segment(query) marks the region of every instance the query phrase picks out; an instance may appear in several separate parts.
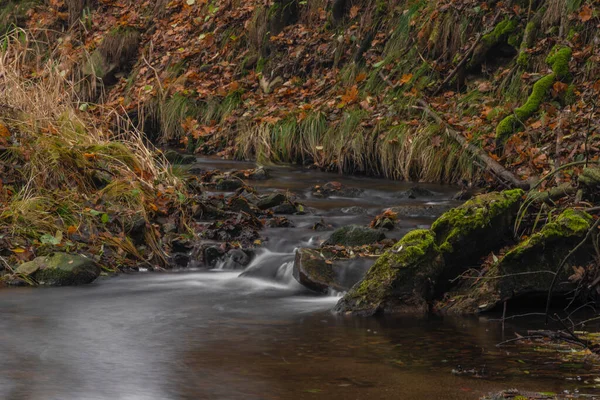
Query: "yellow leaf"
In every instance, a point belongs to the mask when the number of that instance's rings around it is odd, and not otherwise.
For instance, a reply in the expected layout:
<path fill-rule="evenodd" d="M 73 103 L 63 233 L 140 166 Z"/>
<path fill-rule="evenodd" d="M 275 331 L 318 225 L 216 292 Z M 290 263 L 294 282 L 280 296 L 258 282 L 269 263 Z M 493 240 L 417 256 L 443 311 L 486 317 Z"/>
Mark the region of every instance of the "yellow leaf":
<path fill-rule="evenodd" d="M 413 75 L 414 74 L 404 74 L 400 80 L 400 84 L 404 84 L 409 82 L 412 79 Z"/>

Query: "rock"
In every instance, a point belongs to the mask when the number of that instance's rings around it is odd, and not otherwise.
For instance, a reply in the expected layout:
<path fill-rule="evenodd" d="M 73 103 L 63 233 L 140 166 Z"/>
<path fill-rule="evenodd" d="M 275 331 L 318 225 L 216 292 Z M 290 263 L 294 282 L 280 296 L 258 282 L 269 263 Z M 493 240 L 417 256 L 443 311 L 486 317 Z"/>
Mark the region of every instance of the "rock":
<path fill-rule="evenodd" d="M 358 206 L 353 206 L 351 207 L 343 208 L 341 209 L 342 213 L 346 214 L 355 215 L 367 215 L 370 213 L 369 212 L 366 208 Z"/>
<path fill-rule="evenodd" d="M 352 259 L 338 259 L 331 261 L 326 259 L 319 250 L 302 248 L 297 251 L 294 262 L 293 269 L 293 276 L 299 283 L 311 290 L 321 293 L 326 293 L 331 290 L 338 291 L 346 291 L 363 278 L 366 272 L 373 263 L 373 259 L 362 258 Z"/>
<path fill-rule="evenodd" d="M 229 191 L 234 191 L 245 185 L 243 181 L 237 178 L 225 177 L 226 176 L 215 177 L 214 181 L 216 184 L 215 188 L 218 190 Z"/>
<path fill-rule="evenodd" d="M 257 203 L 257 207 L 262 210 L 264 210 L 278 206 L 284 203 L 287 199 L 285 195 L 281 193 L 274 193 L 268 195 L 262 196 Z"/>
<path fill-rule="evenodd" d="M 430 230 L 418 230 L 410 232 L 391 249 L 382 255 L 360 283 L 354 286 L 335 307 L 338 312 L 348 312 L 363 315 L 372 315 L 378 313 L 424 313 L 428 311 L 432 301 L 447 289 L 448 282 L 463 272 L 469 266 L 494 249 L 500 248 L 511 241 L 513 223 L 524 192 L 518 189 L 501 192 L 496 192 L 479 196 L 454 209 L 448 211 L 435 221 Z"/>
<path fill-rule="evenodd" d="M 597 194 L 600 189 L 600 168 L 596 167 L 589 167 L 584 169 L 578 179 L 579 185 L 583 187 L 585 191 L 591 194 Z"/>
<path fill-rule="evenodd" d="M 429 197 L 434 197 L 435 195 L 434 193 L 426 189 L 419 186 L 415 186 L 413 187 L 400 193 L 398 197 L 414 199 L 418 198 Z"/>
<path fill-rule="evenodd" d="M 272 211 L 276 214 L 288 215 L 295 214 L 297 211 L 296 207 L 292 204 L 288 203 L 284 203 L 279 205 L 272 208 Z"/>
<path fill-rule="evenodd" d="M 171 241 L 171 246 L 172 252 L 177 253 L 188 253 L 194 250 L 194 244 L 191 240 L 187 239 L 179 238 L 175 238 L 175 239 Z"/>
<path fill-rule="evenodd" d="M 334 277 L 332 265 L 321 255 L 319 250 L 303 248 L 297 251 L 294 262 L 293 271 L 294 278 L 301 284 L 311 290 L 322 293 L 326 293 L 330 287 L 338 291 L 343 289 L 338 287 L 334 281 Z"/>
<path fill-rule="evenodd" d="M 188 266 L 191 260 L 191 258 L 188 254 L 184 253 L 175 253 L 171 255 L 171 259 L 172 263 L 175 267 L 182 267 L 184 268 Z"/>
<path fill-rule="evenodd" d="M 484 279 L 478 281 L 474 285 L 472 279 L 465 283 L 465 288 L 444 311 L 453 313 L 470 314 L 489 310 L 509 300 L 525 296 L 545 298 L 553 280 L 553 275 L 547 271 L 555 271 L 567 254 L 579 244 L 585 236 L 593 223 L 593 218 L 586 213 L 567 209 L 552 221 L 544 226 L 541 230 L 515 246 L 485 273 Z M 564 295 L 575 289 L 576 283 L 568 280 L 573 273 L 572 266 L 586 265 L 593 260 L 594 250 L 591 241 L 570 257 L 559 273 L 553 292 L 556 295 Z"/>
<path fill-rule="evenodd" d="M 326 223 L 322 217 L 321 220 L 312 225 L 312 230 L 319 232 L 322 232 L 330 230 L 332 227 L 332 226 Z"/>
<path fill-rule="evenodd" d="M 232 249 L 227 252 L 225 258 L 223 268 L 226 269 L 242 269 L 249 265 L 251 261 L 251 257 L 242 249 Z"/>
<path fill-rule="evenodd" d="M 191 164 L 196 162 L 197 158 L 193 155 L 191 155 L 181 154 L 173 150 L 169 150 L 164 153 L 164 155 L 167 160 L 168 161 L 173 164 Z"/>
<path fill-rule="evenodd" d="M 251 215 L 254 215 L 254 210 L 253 212 L 252 207 L 249 202 L 245 198 L 238 196 L 231 198 L 228 203 L 229 206 L 232 211 L 241 212 L 245 212 Z"/>
<path fill-rule="evenodd" d="M 429 310 L 428 300 L 432 297 L 435 283 L 430 280 L 430 276 L 439 276 L 444 266 L 444 260 L 435 243 L 435 233 L 428 230 L 414 230 L 403 237 L 393 248 L 382 255 L 369 270 L 363 280 L 355 285 L 336 305 L 335 311 L 341 313 L 352 313 L 358 315 L 369 316 L 381 313 L 425 313 Z"/>
<path fill-rule="evenodd" d="M 336 229 L 325 243 L 327 245 L 358 246 L 366 245 L 375 243 L 385 239 L 385 234 L 381 231 L 357 225 L 351 225 Z"/>
<path fill-rule="evenodd" d="M 359 188 L 348 187 L 338 182 L 328 182 L 322 186 L 318 185 L 314 186 L 311 190 L 313 196 L 319 198 L 326 198 L 332 196 L 346 197 L 353 198 L 359 197 L 363 194 L 364 190 Z"/>
<path fill-rule="evenodd" d="M 211 245 L 204 248 L 203 254 L 204 264 L 209 267 L 214 267 L 218 261 L 223 257 L 225 253 L 223 249 L 219 246 L 215 245 Z"/>
<path fill-rule="evenodd" d="M 82 256 L 58 252 L 45 256 L 37 257 L 33 261 L 22 264 L 16 269 L 16 273 L 30 277 L 40 285 L 53 286 L 61 286 L 85 284 L 91 283 L 99 276 L 101 271 L 99 266 L 92 260 Z"/>
<path fill-rule="evenodd" d="M 285 217 L 274 217 L 272 218 L 267 220 L 266 223 L 266 227 L 273 228 L 278 228 L 295 227 L 294 223 Z"/>
<path fill-rule="evenodd" d="M 269 177 L 268 171 L 263 167 L 261 166 L 251 171 L 248 177 L 248 179 L 255 180 L 264 180 L 269 179 L 270 175 Z"/>
<path fill-rule="evenodd" d="M 404 205 L 391 207 L 390 210 L 394 212 L 399 216 L 420 217 L 437 217 L 450 208 L 450 206 L 444 205 L 428 205 L 423 204 L 419 205 Z"/>
<path fill-rule="evenodd" d="M 520 188 L 501 192 L 494 192 L 477 196 L 463 204 L 444 213 L 431 225 L 431 230 L 435 232 L 437 245 L 444 254 L 447 269 L 451 279 L 463 271 L 465 267 L 474 263 L 491 251 L 513 241 L 513 224 L 524 193 Z"/>

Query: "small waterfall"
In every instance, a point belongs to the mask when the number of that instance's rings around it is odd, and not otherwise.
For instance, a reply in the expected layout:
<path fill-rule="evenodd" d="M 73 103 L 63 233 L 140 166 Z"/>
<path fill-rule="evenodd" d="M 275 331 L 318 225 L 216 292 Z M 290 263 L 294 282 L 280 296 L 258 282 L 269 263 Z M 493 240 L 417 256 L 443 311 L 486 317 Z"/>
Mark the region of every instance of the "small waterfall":
<path fill-rule="evenodd" d="M 293 260 L 288 262 L 284 262 L 277 270 L 275 278 L 279 282 L 289 285 L 296 282 L 293 276 L 293 268 L 294 264 Z"/>
<path fill-rule="evenodd" d="M 294 253 L 273 252 L 267 249 L 263 249 L 255 258 L 251 263 L 239 276 L 242 277 L 250 277 L 274 281 L 286 284 L 294 283 L 295 281 L 292 275 L 293 265 Z"/>

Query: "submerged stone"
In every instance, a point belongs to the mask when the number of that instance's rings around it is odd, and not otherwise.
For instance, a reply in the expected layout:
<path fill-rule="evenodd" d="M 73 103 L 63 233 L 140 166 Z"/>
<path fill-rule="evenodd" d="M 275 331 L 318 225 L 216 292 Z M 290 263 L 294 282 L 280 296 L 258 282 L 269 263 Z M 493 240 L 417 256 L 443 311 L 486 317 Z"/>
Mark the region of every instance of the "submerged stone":
<path fill-rule="evenodd" d="M 27 276 L 31 278 L 40 285 L 51 286 L 61 286 L 87 284 L 93 282 L 100 274 L 100 268 L 94 261 L 82 256 L 58 252 L 45 256 L 37 257 L 33 261 L 22 264 L 16 269 L 16 273 Z"/>

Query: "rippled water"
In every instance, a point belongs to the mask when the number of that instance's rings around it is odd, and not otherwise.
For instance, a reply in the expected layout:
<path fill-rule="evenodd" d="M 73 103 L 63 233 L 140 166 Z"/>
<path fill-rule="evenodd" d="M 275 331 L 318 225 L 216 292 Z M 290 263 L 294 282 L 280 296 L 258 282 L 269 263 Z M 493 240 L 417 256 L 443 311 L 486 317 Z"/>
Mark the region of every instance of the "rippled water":
<path fill-rule="evenodd" d="M 507 324 L 503 333 L 501 325 L 486 318 L 355 318 L 336 316 L 329 311 L 337 300 L 336 296 L 316 296 L 306 291 L 290 277 L 294 247 L 314 244 L 318 235 L 309 227 L 322 217 L 334 225 L 367 222 L 370 216 L 346 216 L 339 209 L 355 202 L 375 211 L 410 200 L 394 198 L 394 193 L 409 187 L 405 184 L 354 178 L 345 181 L 367 189 L 366 198 L 321 200 L 306 198 L 306 203 L 320 210 L 318 216 L 293 217 L 297 227 L 265 231 L 270 240 L 242 278 L 239 270 L 186 271 L 156 274 L 143 273 L 100 279 L 90 286 L 46 289 L 14 289 L 0 291 L 0 399 L 57 400 L 296 399 L 475 399 L 485 393 L 509 387 L 550 391 L 572 390 L 584 384 L 576 381 L 580 367 L 561 368 L 551 356 L 522 347 L 496 348 L 498 342 L 535 324 L 531 321 Z M 259 183 L 262 191 L 284 186 L 305 196 L 310 185 L 337 177 L 325 174 L 282 169 L 275 171 L 275 180 Z M 402 218 L 396 237 L 415 227 L 430 224 L 432 217 Z M 439 196 L 422 201 L 445 202 L 454 189 L 432 186 Z M 452 374 L 453 370 L 468 371 L 479 378 Z M 220 168 L 237 167 L 219 163 Z"/>

